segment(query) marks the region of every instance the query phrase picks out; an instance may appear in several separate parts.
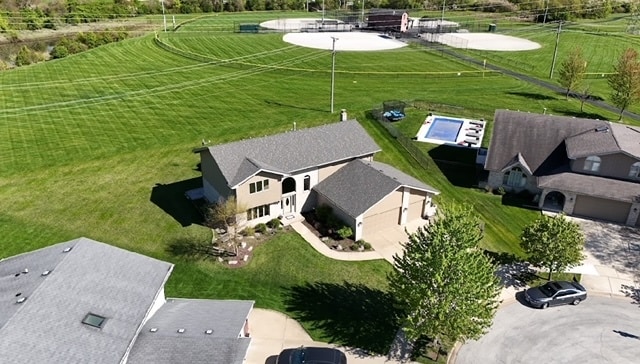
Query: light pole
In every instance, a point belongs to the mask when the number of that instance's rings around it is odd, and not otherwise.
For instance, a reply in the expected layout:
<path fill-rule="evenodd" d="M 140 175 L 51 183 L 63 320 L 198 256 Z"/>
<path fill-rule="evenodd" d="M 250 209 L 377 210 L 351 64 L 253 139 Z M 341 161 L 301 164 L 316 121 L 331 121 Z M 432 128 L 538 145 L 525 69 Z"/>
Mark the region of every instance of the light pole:
<path fill-rule="evenodd" d="M 335 77 L 335 60 L 336 56 L 335 45 L 336 41 L 340 39 L 332 36 L 332 60 L 331 81 L 331 113 L 335 112 L 334 111 L 334 97 Z"/>
<path fill-rule="evenodd" d="M 444 21 L 445 9 L 446 4 L 446 0 L 443 0 L 442 10 L 441 21 L 441 26 L 443 22 Z"/>
<path fill-rule="evenodd" d="M 364 23 L 365 15 L 365 0 L 360 0 L 362 1 L 362 5 L 361 22 Z"/>
<path fill-rule="evenodd" d="M 325 12 L 325 7 L 324 2 L 325 4 L 324 0 L 322 2 L 322 24 L 324 24 Z"/>
<path fill-rule="evenodd" d="M 543 24 L 546 24 L 547 15 L 548 11 L 549 4 L 549 0 L 546 0 L 546 5 L 544 14 L 543 19 Z"/>

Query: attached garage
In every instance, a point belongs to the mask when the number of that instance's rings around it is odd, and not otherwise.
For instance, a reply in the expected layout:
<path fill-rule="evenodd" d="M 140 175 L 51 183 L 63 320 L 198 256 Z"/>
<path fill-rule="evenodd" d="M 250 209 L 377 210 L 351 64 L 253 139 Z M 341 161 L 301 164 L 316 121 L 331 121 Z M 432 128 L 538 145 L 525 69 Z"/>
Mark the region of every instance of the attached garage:
<path fill-rule="evenodd" d="M 573 211 L 573 215 L 586 217 L 625 224 L 631 207 L 631 203 L 605 199 L 583 195 L 577 195 Z"/>
<path fill-rule="evenodd" d="M 398 207 L 379 213 L 373 215 L 365 216 L 363 220 L 363 233 L 370 236 L 372 234 L 398 224 L 400 223 L 400 219 L 401 209 Z"/>
<path fill-rule="evenodd" d="M 424 212 L 425 200 L 427 197 L 427 193 L 413 189 L 412 190 L 409 199 L 409 203 L 406 222 L 410 222 L 418 219 L 423 218 L 425 211 Z"/>

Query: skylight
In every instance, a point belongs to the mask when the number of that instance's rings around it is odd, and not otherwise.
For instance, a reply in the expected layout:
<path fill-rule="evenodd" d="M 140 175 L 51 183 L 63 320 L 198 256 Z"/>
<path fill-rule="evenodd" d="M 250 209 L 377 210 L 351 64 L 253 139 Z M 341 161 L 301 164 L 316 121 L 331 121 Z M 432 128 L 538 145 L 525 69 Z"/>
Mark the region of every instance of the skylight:
<path fill-rule="evenodd" d="M 91 326 L 98 328 L 102 328 L 106 320 L 106 318 L 92 313 L 88 313 L 82 321 L 82 323 Z"/>

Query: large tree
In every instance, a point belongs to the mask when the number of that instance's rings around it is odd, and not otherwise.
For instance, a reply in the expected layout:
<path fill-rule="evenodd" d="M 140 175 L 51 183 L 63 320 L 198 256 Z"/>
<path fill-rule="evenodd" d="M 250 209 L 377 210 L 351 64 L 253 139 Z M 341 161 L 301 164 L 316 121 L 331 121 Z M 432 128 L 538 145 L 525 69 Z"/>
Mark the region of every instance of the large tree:
<path fill-rule="evenodd" d="M 621 121 L 625 109 L 630 105 L 640 100 L 640 62 L 638 59 L 638 52 L 632 48 L 628 48 L 623 52 L 614 68 L 614 72 L 608 76 L 608 83 L 612 90 L 611 98 L 614 104 L 621 109 L 619 117 Z"/>
<path fill-rule="evenodd" d="M 238 204 L 236 198 L 232 196 L 224 200 L 212 204 L 207 207 L 205 224 L 213 229 L 220 228 L 224 229 L 225 233 L 223 235 L 225 238 L 226 245 L 235 253 L 237 253 L 237 235 L 239 232 L 240 224 L 243 222 L 240 216 L 247 211 L 244 206 Z"/>
<path fill-rule="evenodd" d="M 500 284 L 495 274 L 495 267 L 477 246 L 482 237 L 480 223 L 470 206 L 450 205 L 440 209 L 434 222 L 412 234 L 404 245 L 404 254 L 394 256 L 394 270 L 389 276 L 390 289 L 406 313 L 403 327 L 410 341 L 426 337 L 438 345 L 443 339 L 453 341 L 479 338 L 490 325 L 498 305 L 498 296 L 500 289 Z"/>
<path fill-rule="evenodd" d="M 566 99 L 568 99 L 571 91 L 577 89 L 582 83 L 586 71 L 587 63 L 583 55 L 582 48 L 576 47 L 570 52 L 568 57 L 561 63 L 561 67 L 559 73 L 559 82 L 566 90 Z"/>
<path fill-rule="evenodd" d="M 578 224 L 567 219 L 561 214 L 554 216 L 543 215 L 525 228 L 521 236 L 521 246 L 528 255 L 528 260 L 533 266 L 549 269 L 549 274 L 548 279 L 551 280 L 552 273 L 563 271 L 579 264 L 584 259 L 582 252 L 585 242 L 585 238 Z"/>

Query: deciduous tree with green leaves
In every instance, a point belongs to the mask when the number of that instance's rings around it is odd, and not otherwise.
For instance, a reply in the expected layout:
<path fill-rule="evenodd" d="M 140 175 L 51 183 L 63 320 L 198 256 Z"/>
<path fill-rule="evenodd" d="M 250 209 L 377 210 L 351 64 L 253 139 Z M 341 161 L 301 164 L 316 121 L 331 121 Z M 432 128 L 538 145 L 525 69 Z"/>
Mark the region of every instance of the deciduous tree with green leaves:
<path fill-rule="evenodd" d="M 585 242 L 585 238 L 578 224 L 567 219 L 561 214 L 554 216 L 543 215 L 525 228 L 521 236 L 521 245 L 527 254 L 529 263 L 537 267 L 546 268 L 549 270 L 548 280 L 552 279 L 552 273 L 563 271 L 579 264 L 584 259 L 582 252 Z"/>
<path fill-rule="evenodd" d="M 623 52 L 614 68 L 614 73 L 610 74 L 608 78 L 608 83 L 612 90 L 611 98 L 613 103 L 620 108 L 620 112 L 619 119 L 621 120 L 625 109 L 630 105 L 640 100 L 640 60 L 638 60 L 638 52 L 632 48 L 628 48 Z"/>
<path fill-rule="evenodd" d="M 568 57 L 561 63 L 561 67 L 559 71 L 559 82 L 566 90 L 566 99 L 568 100 L 570 92 L 577 89 L 581 84 L 584 78 L 587 66 L 587 63 L 583 55 L 582 48 L 576 47 L 570 52 Z"/>
<path fill-rule="evenodd" d="M 471 207 L 457 205 L 442 206 L 434 222 L 412 234 L 404 245 L 404 254 L 394 256 L 394 270 L 389 276 L 390 290 L 406 313 L 403 327 L 408 338 L 414 340 L 425 337 L 431 339 L 438 347 L 441 340 L 454 341 L 479 338 L 491 324 L 497 307 L 500 284 L 495 274 L 495 266 L 478 246 L 482 236 L 480 224 Z"/>

